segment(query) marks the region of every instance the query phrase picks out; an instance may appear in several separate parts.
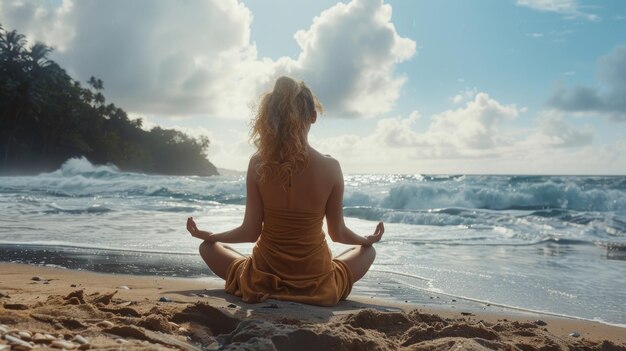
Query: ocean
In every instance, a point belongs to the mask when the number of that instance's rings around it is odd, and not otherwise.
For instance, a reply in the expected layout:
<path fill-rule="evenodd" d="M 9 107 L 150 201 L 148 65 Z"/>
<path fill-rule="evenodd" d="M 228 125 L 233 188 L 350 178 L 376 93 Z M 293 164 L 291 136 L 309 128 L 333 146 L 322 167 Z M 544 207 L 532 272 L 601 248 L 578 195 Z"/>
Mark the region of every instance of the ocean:
<path fill-rule="evenodd" d="M 382 240 L 376 245 L 378 256 L 370 272 L 354 288 L 354 293 L 411 302 L 440 303 L 444 301 L 463 300 L 626 325 L 626 176 L 566 176 L 349 174 L 345 176 L 344 210 L 347 225 L 360 234 L 370 234 L 378 221 L 385 221 L 386 232 Z M 201 229 L 217 232 L 233 228 L 242 222 L 245 200 L 245 179 L 244 175 L 206 177 L 149 175 L 121 172 L 110 166 L 94 166 L 84 159 L 70 159 L 58 171 L 32 176 L 0 176 L 0 261 L 25 263 L 106 272 L 185 277 L 212 277 L 198 254 L 199 241 L 185 231 L 186 217 L 193 216 Z M 335 255 L 348 248 L 327 238 Z M 234 249 L 250 254 L 252 244 L 233 244 Z"/>

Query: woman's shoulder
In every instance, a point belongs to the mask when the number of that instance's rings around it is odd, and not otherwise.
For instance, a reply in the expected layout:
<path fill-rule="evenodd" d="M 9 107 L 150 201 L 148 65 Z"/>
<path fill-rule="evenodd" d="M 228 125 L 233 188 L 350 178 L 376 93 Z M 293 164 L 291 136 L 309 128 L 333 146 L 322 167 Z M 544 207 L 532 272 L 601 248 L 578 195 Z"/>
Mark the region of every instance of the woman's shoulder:
<path fill-rule="evenodd" d="M 251 177 L 251 179 L 255 179 L 256 177 L 256 171 L 260 161 L 260 158 L 257 152 L 250 157 L 250 158 L 247 171 L 247 177 Z"/>
<path fill-rule="evenodd" d="M 332 157 L 331 155 L 327 154 L 323 154 L 314 149 L 311 148 L 311 154 L 320 165 L 328 170 L 336 171 L 340 171 L 340 166 L 339 161 Z"/>
<path fill-rule="evenodd" d="M 248 170 L 256 170 L 257 168 L 261 162 L 261 158 L 259 153 L 257 152 L 256 152 L 249 158 Z"/>

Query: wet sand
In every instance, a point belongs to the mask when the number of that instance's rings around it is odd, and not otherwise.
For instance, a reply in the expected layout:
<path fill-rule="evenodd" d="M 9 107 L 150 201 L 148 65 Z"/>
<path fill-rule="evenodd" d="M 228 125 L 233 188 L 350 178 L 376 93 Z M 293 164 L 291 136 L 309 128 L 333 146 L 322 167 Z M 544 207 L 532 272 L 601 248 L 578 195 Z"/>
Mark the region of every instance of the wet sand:
<path fill-rule="evenodd" d="M 50 347 L 70 349 L 125 349 L 236 350 L 240 349 L 259 350 L 451 350 L 626 350 L 626 329 L 595 322 L 528 313 L 462 301 L 451 304 L 417 304 L 401 303 L 364 296 L 353 296 L 332 308 L 271 300 L 258 304 L 247 304 L 223 292 L 223 282 L 216 279 L 171 278 L 97 273 L 29 265 L 0 263 L 0 350 L 23 350 Z"/>

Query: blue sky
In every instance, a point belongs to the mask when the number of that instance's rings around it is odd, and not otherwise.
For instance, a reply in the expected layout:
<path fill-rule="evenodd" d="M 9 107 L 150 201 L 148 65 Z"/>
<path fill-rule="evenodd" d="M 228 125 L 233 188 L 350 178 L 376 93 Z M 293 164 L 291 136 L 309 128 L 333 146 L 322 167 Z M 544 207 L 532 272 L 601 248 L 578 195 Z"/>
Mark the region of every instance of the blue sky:
<path fill-rule="evenodd" d="M 340 160 L 345 172 L 579 174 L 626 174 L 626 42 L 626 1 L 541 0 L 405 1 L 355 0 L 349 2 L 268 0 L 172 2 L 162 1 L 94 1 L 90 2 L 52 1 L 0 2 L 0 23 L 56 47 L 54 58 L 82 81 L 94 74 L 105 81 L 105 96 L 151 126 L 175 127 L 195 135 L 206 134 L 213 140 L 209 158 L 220 167 L 243 170 L 253 149 L 247 142 L 248 123 L 256 98 L 282 73 L 306 80 L 328 110 L 312 130 L 310 144 Z"/>

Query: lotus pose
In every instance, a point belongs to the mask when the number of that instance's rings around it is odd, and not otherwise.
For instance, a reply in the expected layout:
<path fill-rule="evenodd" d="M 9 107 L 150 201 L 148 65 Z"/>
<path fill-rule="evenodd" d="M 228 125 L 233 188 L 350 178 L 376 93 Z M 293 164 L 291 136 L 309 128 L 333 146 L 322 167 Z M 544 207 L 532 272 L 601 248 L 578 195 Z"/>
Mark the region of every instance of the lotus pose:
<path fill-rule="evenodd" d="M 238 296 L 246 302 L 260 302 L 270 298 L 327 306 L 334 305 L 349 295 L 354 282 L 363 277 L 375 259 L 375 250 L 372 245 L 380 240 L 384 232 L 383 222 L 378 224 L 373 234 L 364 237 L 354 233 L 344 223 L 342 204 L 344 185 L 343 175 L 339 163 L 330 156 L 321 154 L 308 144 L 308 133 L 323 106 L 304 83 L 288 77 L 281 77 L 276 82 L 273 90 L 262 97 L 258 112 L 253 122 L 252 139 L 258 150 L 250 159 L 246 180 L 247 201 L 243 223 L 235 229 L 221 233 L 213 233 L 198 229 L 192 217 L 187 219 L 187 229 L 194 237 L 204 240 L 200 245 L 200 255 L 214 273 L 225 280 L 225 291 Z M 328 234 L 333 241 L 356 246 L 333 258 L 322 229 L 323 218 L 326 217 Z M 256 242 L 251 255 L 245 257 L 222 243 Z"/>

